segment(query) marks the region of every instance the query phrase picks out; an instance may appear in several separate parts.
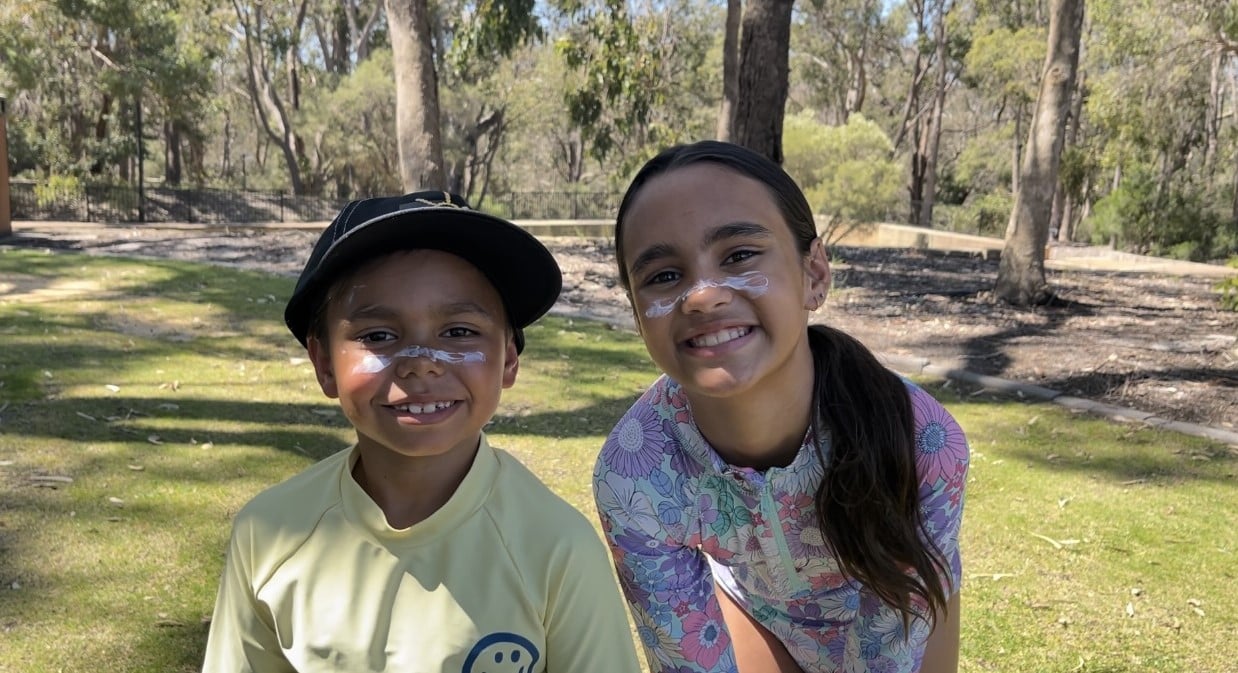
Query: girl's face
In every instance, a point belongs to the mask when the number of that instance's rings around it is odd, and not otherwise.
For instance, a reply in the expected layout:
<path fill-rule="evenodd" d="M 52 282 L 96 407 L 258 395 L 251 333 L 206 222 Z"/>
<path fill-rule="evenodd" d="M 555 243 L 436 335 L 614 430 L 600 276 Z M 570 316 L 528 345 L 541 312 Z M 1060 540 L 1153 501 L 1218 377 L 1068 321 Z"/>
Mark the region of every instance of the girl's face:
<path fill-rule="evenodd" d="M 343 411 L 356 430 L 362 451 L 390 452 L 409 457 L 439 456 L 453 451 L 468 452 L 476 448 L 480 432 L 497 408 L 502 390 L 513 385 L 519 364 L 501 298 L 485 276 L 473 265 L 450 253 L 427 249 L 393 253 L 361 269 L 344 284 L 326 308 L 326 339 L 310 338 L 309 351 L 321 386 L 327 397 L 338 398 Z"/>
<path fill-rule="evenodd" d="M 803 389 L 805 377 L 810 388 L 813 375 L 806 331 L 808 311 L 816 308 L 829 283 L 829 267 L 819 241 L 805 257 L 797 248 L 793 235 L 767 188 L 761 183 L 718 164 L 698 163 L 657 175 L 639 189 L 625 214 L 621 241 L 637 325 L 654 362 L 693 396 L 720 397 Z"/>

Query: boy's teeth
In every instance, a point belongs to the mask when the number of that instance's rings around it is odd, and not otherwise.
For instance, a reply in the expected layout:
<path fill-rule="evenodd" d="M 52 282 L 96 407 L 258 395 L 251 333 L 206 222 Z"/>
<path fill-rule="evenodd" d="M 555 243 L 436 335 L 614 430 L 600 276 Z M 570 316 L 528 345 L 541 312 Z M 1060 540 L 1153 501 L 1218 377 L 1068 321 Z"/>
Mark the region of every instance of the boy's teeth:
<path fill-rule="evenodd" d="M 746 335 L 751 331 L 751 328 L 746 327 L 742 328 L 731 328 L 708 334 L 690 340 L 690 345 L 697 347 L 709 347 L 716 346 L 737 339 Z"/>
<path fill-rule="evenodd" d="M 441 401 L 423 405 L 408 404 L 395 407 L 397 409 L 408 413 L 417 414 L 426 414 L 452 406 L 455 403 L 452 401 Z"/>

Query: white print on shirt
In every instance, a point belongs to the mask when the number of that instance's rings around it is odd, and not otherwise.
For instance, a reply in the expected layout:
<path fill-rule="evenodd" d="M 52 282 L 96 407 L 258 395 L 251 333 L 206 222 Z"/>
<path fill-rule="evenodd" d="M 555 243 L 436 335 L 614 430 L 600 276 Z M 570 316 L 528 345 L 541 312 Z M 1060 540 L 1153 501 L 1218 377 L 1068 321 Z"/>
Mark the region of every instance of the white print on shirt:
<path fill-rule="evenodd" d="M 535 645 L 527 639 L 516 634 L 503 632 L 496 632 L 481 638 L 474 646 L 467 656 L 461 673 L 527 673 L 532 671 L 539 658 L 539 653 Z"/>
<path fill-rule="evenodd" d="M 463 364 L 485 362 L 485 354 L 479 351 L 465 352 L 453 352 L 435 349 L 417 345 L 413 345 L 391 355 L 366 354 L 362 360 L 354 369 L 354 373 L 361 374 L 372 374 L 377 373 L 391 366 L 396 358 L 407 357 L 411 358 L 422 357 L 446 364 Z"/>
<path fill-rule="evenodd" d="M 677 305 L 692 295 L 707 288 L 728 287 L 737 291 L 744 292 L 753 297 L 762 296 L 769 289 L 769 279 L 759 271 L 751 271 L 734 276 L 727 276 L 720 279 L 702 279 L 675 298 L 670 300 L 656 300 L 647 308 L 644 315 L 649 318 L 663 317 L 671 313 Z"/>

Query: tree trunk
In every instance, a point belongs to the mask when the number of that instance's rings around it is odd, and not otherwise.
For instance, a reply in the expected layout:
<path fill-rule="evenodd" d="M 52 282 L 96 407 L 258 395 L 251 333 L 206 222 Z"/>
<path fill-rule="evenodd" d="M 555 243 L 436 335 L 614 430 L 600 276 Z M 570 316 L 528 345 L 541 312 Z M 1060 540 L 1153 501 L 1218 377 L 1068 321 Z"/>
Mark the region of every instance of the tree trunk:
<path fill-rule="evenodd" d="M 738 79 L 739 39 L 742 11 L 742 0 L 728 0 L 723 47 L 723 94 L 717 122 L 716 139 L 726 142 L 730 142 L 733 136 L 734 116 L 739 84 Z"/>
<path fill-rule="evenodd" d="M 1221 76 L 1227 60 L 1225 52 L 1218 48 L 1214 48 L 1211 61 L 1210 84 L 1205 121 L 1205 137 L 1204 172 L 1211 177 L 1214 171 L 1215 162 L 1221 118 L 1221 111 L 1223 106 Z"/>
<path fill-rule="evenodd" d="M 1073 240 L 1074 228 L 1073 218 L 1075 201 L 1082 196 L 1078 187 L 1068 193 L 1060 183 L 1055 193 L 1053 216 L 1050 226 L 1051 236 L 1056 230 L 1056 241 L 1060 243 L 1068 243 Z M 1073 93 L 1065 142 L 1063 150 L 1077 144 L 1084 102 L 1087 95 L 1085 79 L 1087 73 L 1079 72 L 1076 78 L 1076 85 Z"/>
<path fill-rule="evenodd" d="M 164 124 L 165 150 L 165 183 L 172 185 L 180 185 L 183 177 L 183 166 L 181 148 L 181 138 L 179 124 L 174 120 L 166 120 Z"/>
<path fill-rule="evenodd" d="M 1013 304 L 1023 306 L 1046 303 L 1053 297 L 1044 278 L 1044 254 L 1053 197 L 1056 185 L 1061 152 L 1064 143 L 1066 119 L 1077 70 L 1085 0 L 1052 0 L 1047 54 L 1042 73 L 1038 97 L 1028 137 L 1027 149 L 1020 169 L 1021 177 L 1009 223 L 995 287 L 995 297 Z"/>
<path fill-rule="evenodd" d="M 404 191 L 411 192 L 426 189 L 446 189 L 439 111 L 437 82 L 427 0 L 385 0 L 393 55 L 396 90 L 396 127 L 400 174 Z"/>
<path fill-rule="evenodd" d="M 924 156 L 922 200 L 918 212 L 917 225 L 926 228 L 931 228 L 937 178 L 937 166 L 939 153 L 942 121 L 946 91 L 948 70 L 945 25 L 946 14 L 949 10 L 949 2 L 941 2 L 935 17 L 934 36 L 936 45 L 937 73 L 932 107 L 926 130 L 926 146 Z"/>
<path fill-rule="evenodd" d="M 788 93 L 788 64 L 793 0 L 749 0 L 743 14 L 741 32 L 741 44 L 738 80 L 738 97 L 736 102 L 733 141 L 762 154 L 781 165 L 783 158 L 781 139 L 786 100 Z"/>
<path fill-rule="evenodd" d="M 1023 123 L 1024 109 L 1024 103 L 1020 100 L 1015 103 L 1013 118 L 1015 126 L 1011 141 L 1011 158 L 1012 162 L 1011 185 L 1011 194 L 1018 194 L 1020 183 L 1020 168 L 1022 164 Z"/>

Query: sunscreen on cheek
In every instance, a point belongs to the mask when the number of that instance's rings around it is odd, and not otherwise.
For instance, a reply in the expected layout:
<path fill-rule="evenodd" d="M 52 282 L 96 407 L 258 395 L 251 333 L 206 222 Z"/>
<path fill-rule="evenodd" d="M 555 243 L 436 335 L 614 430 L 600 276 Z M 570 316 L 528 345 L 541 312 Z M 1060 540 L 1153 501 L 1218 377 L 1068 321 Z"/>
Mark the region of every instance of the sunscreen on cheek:
<path fill-rule="evenodd" d="M 407 357 L 412 358 L 421 357 L 436 362 L 454 365 L 485 362 L 485 354 L 479 351 L 461 352 L 446 351 L 417 345 L 412 345 L 390 355 L 383 355 L 367 353 L 352 371 L 357 374 L 372 374 L 380 372 L 391 366 L 397 358 Z"/>
<path fill-rule="evenodd" d="M 762 272 L 752 271 L 734 276 L 726 276 L 719 279 L 702 279 L 673 299 L 665 300 L 657 300 L 651 303 L 644 313 L 646 318 L 655 318 L 667 316 L 681 303 L 689 297 L 698 292 L 708 288 L 727 287 L 736 291 L 744 293 L 751 297 L 759 297 L 769 290 L 769 280 Z"/>

